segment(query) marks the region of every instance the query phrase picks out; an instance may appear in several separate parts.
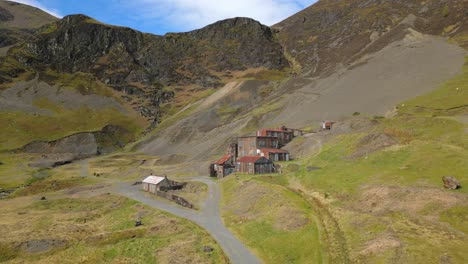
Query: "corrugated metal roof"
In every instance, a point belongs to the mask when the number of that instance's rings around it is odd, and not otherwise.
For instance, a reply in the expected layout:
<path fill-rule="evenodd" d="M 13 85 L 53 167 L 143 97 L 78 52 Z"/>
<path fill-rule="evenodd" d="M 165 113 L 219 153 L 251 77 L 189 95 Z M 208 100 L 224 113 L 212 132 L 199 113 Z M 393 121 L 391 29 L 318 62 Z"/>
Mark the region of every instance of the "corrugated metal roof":
<path fill-rule="evenodd" d="M 149 176 L 147 177 L 141 182 L 146 183 L 153 184 L 157 185 L 158 184 L 166 178 L 162 176 Z"/>
<path fill-rule="evenodd" d="M 222 165 L 230 159 L 232 158 L 232 155 L 227 154 L 227 155 L 222 156 L 222 158 L 221 158 L 213 164 L 215 164 Z"/>
<path fill-rule="evenodd" d="M 246 163 L 254 163 L 258 161 L 260 159 L 265 157 L 259 156 L 244 156 L 242 157 L 237 159 L 237 162 Z"/>
<path fill-rule="evenodd" d="M 240 138 L 278 138 L 275 136 L 240 136 L 242 137 L 237 137 Z"/>
<path fill-rule="evenodd" d="M 274 129 L 265 129 L 259 130 L 266 133 L 267 132 L 274 132 L 287 133 L 291 133 L 294 131 L 285 130 L 278 128 Z"/>
<path fill-rule="evenodd" d="M 279 153 L 288 154 L 289 152 L 285 150 L 281 149 L 267 148 L 260 148 L 261 151 L 265 153 Z"/>

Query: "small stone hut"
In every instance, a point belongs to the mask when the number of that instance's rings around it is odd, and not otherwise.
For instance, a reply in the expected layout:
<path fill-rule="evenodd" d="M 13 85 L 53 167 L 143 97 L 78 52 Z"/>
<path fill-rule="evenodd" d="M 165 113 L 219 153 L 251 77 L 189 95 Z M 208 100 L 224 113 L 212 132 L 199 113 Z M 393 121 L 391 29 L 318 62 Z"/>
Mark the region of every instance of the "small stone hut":
<path fill-rule="evenodd" d="M 143 189 L 151 193 L 155 193 L 158 191 L 163 191 L 171 188 L 173 183 L 169 180 L 168 180 L 167 176 L 155 176 L 151 175 L 147 177 L 142 181 L 142 183 Z"/>

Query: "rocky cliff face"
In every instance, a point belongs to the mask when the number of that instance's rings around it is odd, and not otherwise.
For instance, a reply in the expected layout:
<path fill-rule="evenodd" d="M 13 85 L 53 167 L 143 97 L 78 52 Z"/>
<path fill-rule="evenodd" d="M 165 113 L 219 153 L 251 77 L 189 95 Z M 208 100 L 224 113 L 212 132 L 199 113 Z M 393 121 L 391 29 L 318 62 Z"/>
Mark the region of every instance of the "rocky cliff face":
<path fill-rule="evenodd" d="M 346 66 L 352 63 L 359 57 L 367 53 L 374 52 L 382 48 L 389 43 L 403 38 L 406 34 L 405 29 L 411 27 L 422 33 L 445 36 L 454 38 L 468 34 L 467 14 L 468 6 L 467 2 L 462 0 L 445 1 L 439 0 L 430 1 L 404 0 L 387 1 L 383 0 L 346 0 L 342 1 L 332 0 L 320 0 L 315 4 L 274 26 L 279 32 L 280 41 L 290 58 L 294 63 L 297 72 L 307 76 L 327 75 L 335 71 L 339 65 Z M 468 47 L 467 40 L 459 39 L 464 47 Z M 378 39 L 381 43 L 375 43 Z"/>
<path fill-rule="evenodd" d="M 0 78 L 6 81 L 16 78 L 23 73 L 38 73 L 51 84 L 55 84 L 53 78 L 47 76 L 50 71 L 69 74 L 82 73 L 90 73 L 100 82 L 126 94 L 123 98 L 131 104 L 143 115 L 157 122 L 160 115 L 160 105 L 172 99 L 174 92 L 163 88 L 167 86 L 182 86 L 195 85 L 199 87 L 216 87 L 221 85 L 220 75 L 228 71 L 240 71 L 252 68 L 281 69 L 289 65 L 283 55 L 282 49 L 270 28 L 248 18 L 235 18 L 218 22 L 201 29 L 185 33 L 171 33 L 161 36 L 146 34 L 131 29 L 103 24 L 84 15 L 71 15 L 40 30 L 35 40 L 27 41 L 11 50 L 8 57 L 4 60 L 4 64 L 13 61 L 20 65 L 2 72 Z"/>
<path fill-rule="evenodd" d="M 38 41 L 24 45 L 30 57 L 17 58 L 34 68 L 48 66 L 60 72 L 91 72 L 104 82 L 117 87 L 137 83 L 150 86 L 157 82 L 167 85 L 176 84 L 189 84 L 198 83 L 203 86 L 216 85 L 213 80 L 217 78 L 209 71 L 220 72 L 231 70 L 240 70 L 263 67 L 270 69 L 280 69 L 288 65 L 282 54 L 282 49 L 272 33 L 271 29 L 251 19 L 245 18 L 237 18 L 218 22 L 201 29 L 186 33 L 171 33 L 161 36 L 146 34 L 127 28 L 116 27 L 102 24 L 88 17 L 81 15 L 73 15 L 64 18 L 56 24 L 56 30 L 40 36 Z"/>

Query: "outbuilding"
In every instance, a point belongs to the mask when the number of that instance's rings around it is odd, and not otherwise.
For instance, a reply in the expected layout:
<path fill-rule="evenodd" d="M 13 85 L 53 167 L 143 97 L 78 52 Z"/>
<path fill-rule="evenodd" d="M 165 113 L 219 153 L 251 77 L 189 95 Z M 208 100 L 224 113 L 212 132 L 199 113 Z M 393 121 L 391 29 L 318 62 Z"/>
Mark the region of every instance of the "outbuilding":
<path fill-rule="evenodd" d="M 269 159 L 265 157 L 259 156 L 243 156 L 245 157 L 238 158 L 236 162 L 237 163 L 236 170 L 238 172 L 249 174 L 260 174 L 273 173 L 274 171 L 274 166 L 273 162 Z"/>
<path fill-rule="evenodd" d="M 155 176 L 151 175 L 147 177 L 142 181 L 143 189 L 151 193 L 155 193 L 158 191 L 164 191 L 170 189 L 172 186 L 172 182 L 166 177 L 168 176 Z"/>
<path fill-rule="evenodd" d="M 322 123 L 322 129 L 325 130 L 331 130 L 333 125 L 336 123 L 332 121 L 325 121 L 323 122 Z"/>
<path fill-rule="evenodd" d="M 217 161 L 211 164 L 210 165 L 210 175 L 211 177 L 215 177 L 222 178 L 230 174 L 234 171 L 235 166 L 234 165 L 234 158 L 232 155 L 228 154 L 222 157 Z"/>
<path fill-rule="evenodd" d="M 266 148 L 261 148 L 260 150 L 259 148 L 260 154 L 260 156 L 264 156 L 273 161 L 288 161 L 290 160 L 290 156 L 288 151 L 282 149 Z"/>

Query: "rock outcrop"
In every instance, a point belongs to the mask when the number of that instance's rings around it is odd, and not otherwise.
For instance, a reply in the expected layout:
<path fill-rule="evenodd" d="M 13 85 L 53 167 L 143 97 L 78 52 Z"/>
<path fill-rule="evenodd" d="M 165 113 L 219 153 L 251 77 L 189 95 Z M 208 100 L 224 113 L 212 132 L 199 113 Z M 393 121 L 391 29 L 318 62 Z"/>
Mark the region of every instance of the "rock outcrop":
<path fill-rule="evenodd" d="M 442 178 L 444 185 L 445 188 L 449 189 L 453 189 L 453 190 L 461 188 L 461 186 L 459 182 L 455 177 L 451 176 L 443 176 Z"/>
<path fill-rule="evenodd" d="M 175 95 L 174 90 L 164 88 L 170 86 L 174 87 L 194 85 L 203 88 L 221 86 L 220 76 L 230 71 L 239 71 L 252 68 L 281 69 L 289 65 L 283 54 L 282 48 L 272 30 L 256 21 L 248 18 L 237 18 L 220 21 L 201 29 L 185 33 L 169 33 L 163 36 L 142 33 L 132 29 L 107 25 L 84 15 L 69 15 L 37 32 L 34 40 L 26 41 L 10 50 L 0 67 L 4 64 L 5 70 L 0 72 L 0 80 L 7 82 L 22 75 L 39 75 L 52 86 L 56 84 L 56 75 L 49 73 L 68 74 L 84 73 L 93 75 L 96 80 L 127 95 L 123 98 L 152 123 L 157 124 L 161 115 L 160 106 L 170 101 Z"/>
<path fill-rule="evenodd" d="M 119 126 L 106 126 L 101 131 L 91 132 L 82 132 L 49 142 L 43 141 L 33 141 L 16 151 L 28 153 L 41 154 L 41 158 L 30 165 L 34 167 L 53 167 L 69 163 L 81 159 L 112 152 L 124 146 L 128 141 L 124 140 L 132 134 Z"/>
<path fill-rule="evenodd" d="M 93 133 L 80 133 L 50 142 L 38 141 L 32 142 L 23 147 L 21 151 L 28 153 L 51 154 L 70 154 L 74 155 L 74 158 L 84 158 L 92 156 L 97 154 L 97 143 Z"/>
<path fill-rule="evenodd" d="M 188 84 L 197 83 L 203 86 L 216 86 L 217 77 L 209 71 L 220 72 L 231 70 L 239 70 L 262 67 L 272 69 L 280 69 L 288 65 L 286 60 L 283 56 L 281 47 L 275 38 L 270 28 L 254 20 L 246 18 L 235 18 L 218 22 L 201 29 L 185 33 L 169 33 L 163 36 L 145 34 L 128 28 L 118 27 L 103 24 L 83 15 L 72 15 L 64 18 L 56 23 L 56 30 L 40 36 L 38 41 L 26 44 L 24 48 L 30 56 L 18 55 L 18 60 L 36 69 L 47 66 L 59 72 L 91 72 L 102 81 L 119 90 L 130 88 L 135 94 L 139 92 L 134 83 L 139 83 L 149 88 L 156 83 L 161 83 L 165 85 L 176 84 Z"/>

